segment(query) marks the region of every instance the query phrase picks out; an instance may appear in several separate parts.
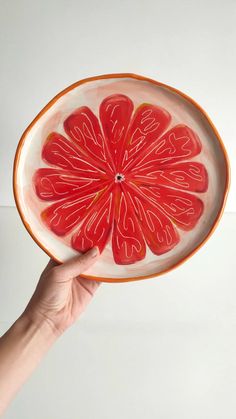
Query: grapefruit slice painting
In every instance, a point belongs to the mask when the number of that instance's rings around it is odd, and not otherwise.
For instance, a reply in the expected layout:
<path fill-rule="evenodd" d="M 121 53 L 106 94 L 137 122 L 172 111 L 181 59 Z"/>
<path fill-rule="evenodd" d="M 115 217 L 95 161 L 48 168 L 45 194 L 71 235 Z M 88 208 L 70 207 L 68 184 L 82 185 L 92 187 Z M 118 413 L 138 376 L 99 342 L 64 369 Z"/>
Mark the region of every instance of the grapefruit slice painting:
<path fill-rule="evenodd" d="M 192 230 L 204 212 L 204 204 L 200 197 L 196 197 L 196 192 L 206 192 L 208 187 L 208 172 L 203 164 L 191 160 L 200 154 L 202 147 L 200 139 L 192 129 L 184 125 L 175 126 L 167 132 L 171 119 L 169 112 L 155 105 L 141 104 L 132 116 L 133 103 L 130 98 L 121 94 L 113 94 L 103 100 L 99 108 L 100 121 L 90 109 L 84 106 L 77 109 L 64 120 L 64 128 L 66 137 L 59 133 L 50 133 L 42 149 L 42 158 L 49 167 L 37 170 L 33 180 L 37 196 L 42 200 L 53 201 L 40 215 L 49 230 L 62 237 L 72 231 L 71 247 L 80 252 L 84 252 L 97 245 L 101 253 L 112 235 L 112 250 L 115 263 L 122 264 L 133 264 L 146 257 L 146 245 L 157 255 L 165 253 L 177 246 L 180 240 L 178 229 Z"/>
<path fill-rule="evenodd" d="M 78 253 L 83 253 L 97 245 L 101 254 L 99 261 L 87 276 L 102 281 L 124 281 L 158 275 L 171 269 L 184 261 L 200 247 L 213 230 L 223 210 L 228 188 L 229 168 L 227 156 L 222 141 L 211 122 L 202 109 L 189 98 L 174 89 L 140 76 L 122 74 L 95 77 L 81 81 L 65 90 L 48 104 L 24 133 L 17 150 L 14 169 L 14 190 L 17 206 L 23 221 L 36 242 L 52 257 L 60 262 Z"/>

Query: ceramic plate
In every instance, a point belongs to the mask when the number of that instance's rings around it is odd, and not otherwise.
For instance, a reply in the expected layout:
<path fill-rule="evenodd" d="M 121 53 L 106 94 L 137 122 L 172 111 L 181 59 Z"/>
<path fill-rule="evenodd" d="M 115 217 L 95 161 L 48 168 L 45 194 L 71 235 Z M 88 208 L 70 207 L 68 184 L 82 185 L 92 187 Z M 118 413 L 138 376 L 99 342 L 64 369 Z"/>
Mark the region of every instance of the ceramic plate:
<path fill-rule="evenodd" d="M 24 133 L 17 148 L 14 167 L 14 193 L 17 207 L 28 232 L 46 253 L 60 263 L 98 244 L 102 255 L 94 266 L 88 270 L 84 276 L 103 281 L 126 281 L 157 276 L 172 269 L 182 263 L 202 245 L 213 231 L 223 211 L 229 184 L 229 164 L 222 140 L 206 113 L 190 98 L 174 88 L 144 77 L 131 74 L 113 74 L 90 78 L 77 82 L 60 93 L 40 112 Z"/>

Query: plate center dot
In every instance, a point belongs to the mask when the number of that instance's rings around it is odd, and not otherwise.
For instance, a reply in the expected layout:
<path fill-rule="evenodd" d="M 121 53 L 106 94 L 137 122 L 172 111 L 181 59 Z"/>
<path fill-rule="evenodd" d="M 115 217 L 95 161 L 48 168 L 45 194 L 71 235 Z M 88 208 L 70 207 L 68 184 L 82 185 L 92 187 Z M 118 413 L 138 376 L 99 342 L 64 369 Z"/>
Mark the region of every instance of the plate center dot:
<path fill-rule="evenodd" d="M 119 183 L 125 180 L 125 176 L 123 174 L 119 173 L 118 172 L 115 176 L 115 182 L 118 183 Z"/>

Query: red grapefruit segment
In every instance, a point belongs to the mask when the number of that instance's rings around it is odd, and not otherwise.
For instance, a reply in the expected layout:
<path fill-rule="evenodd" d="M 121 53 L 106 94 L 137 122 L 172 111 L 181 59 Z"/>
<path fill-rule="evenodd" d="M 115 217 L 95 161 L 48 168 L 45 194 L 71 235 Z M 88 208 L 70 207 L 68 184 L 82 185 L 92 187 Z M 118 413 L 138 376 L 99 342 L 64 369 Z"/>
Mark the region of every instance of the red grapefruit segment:
<path fill-rule="evenodd" d="M 147 149 L 145 153 L 141 157 L 141 158 L 135 161 L 136 165 L 135 170 L 138 170 L 152 164 L 160 165 L 169 164 L 175 163 L 184 160 L 188 160 L 199 154 L 201 150 L 201 144 L 200 140 L 197 135 L 193 130 L 188 127 L 184 125 L 177 125 L 166 133 Z"/>
<path fill-rule="evenodd" d="M 63 236 L 67 234 L 72 230 L 85 218 L 88 213 L 90 209 L 96 210 L 96 204 L 99 199 L 107 188 L 106 186 L 98 191 L 90 190 L 80 192 L 68 198 L 64 199 L 49 206 L 41 213 L 41 217 L 43 221 L 49 229 L 59 236 Z"/>
<path fill-rule="evenodd" d="M 192 194 L 188 193 L 178 190 L 171 189 L 166 187 L 150 186 L 146 186 L 140 185 L 138 188 L 143 195 L 151 202 L 153 203 L 173 221 L 177 226 L 183 230 L 189 230 L 193 229 L 196 224 L 203 213 L 204 205 L 201 199 Z"/>
<path fill-rule="evenodd" d="M 91 177 L 95 176 L 99 177 L 103 179 L 107 178 L 105 171 L 98 167 L 97 162 L 88 157 L 85 157 L 81 152 L 77 146 L 60 134 L 53 132 L 47 138 L 42 150 L 42 157 L 44 161 L 50 164 L 61 168 L 67 170 L 76 170 L 78 176 L 84 176 Z"/>
<path fill-rule="evenodd" d="M 104 134 L 107 140 L 108 145 L 114 162 L 118 171 L 118 165 L 120 157 L 120 149 L 123 145 L 124 140 L 130 121 L 133 110 L 133 103 L 127 96 L 120 94 L 114 94 L 104 99 L 100 106 L 100 111 L 99 109 L 101 123 L 102 125 Z"/>
<path fill-rule="evenodd" d="M 140 169 L 135 172 L 135 167 L 133 172 L 127 175 L 126 174 L 126 178 L 142 184 L 157 185 L 171 187 L 177 189 L 185 190 L 195 192 L 205 192 L 208 187 L 208 175 L 204 165 L 198 162 L 189 162 L 179 163 L 171 165 L 161 166 L 158 167 L 155 163 L 151 163 Z"/>
<path fill-rule="evenodd" d="M 57 169 L 45 168 L 41 168 L 36 171 L 33 178 L 33 182 L 37 196 L 41 199 L 46 201 L 59 200 L 75 194 L 76 193 L 83 191 L 87 192 L 89 188 L 93 187 L 99 190 L 101 186 L 101 179 L 98 177 L 89 178 L 83 177 L 83 178 L 78 176 L 76 171 L 69 171 Z"/>
<path fill-rule="evenodd" d="M 72 247 L 76 250 L 80 252 L 85 252 L 94 246 L 98 246 L 100 253 L 103 251 L 111 235 L 113 223 L 114 215 L 114 196 L 110 188 L 107 192 L 105 192 L 99 201 L 92 210 L 87 217 L 83 222 L 79 229 L 73 236 L 71 242 Z"/>
<path fill-rule="evenodd" d="M 113 232 L 112 239 L 112 245 L 113 255 L 114 259 L 117 264 L 131 264 L 144 259 L 146 252 L 146 247 L 141 230 L 138 223 L 134 213 L 128 204 L 127 199 L 124 193 L 118 184 L 116 187 L 115 215 Z"/>
<path fill-rule="evenodd" d="M 121 170 L 126 172 L 129 168 L 136 160 L 144 150 L 159 138 L 168 126 L 170 122 L 171 118 L 170 114 L 165 110 L 159 107 L 153 105 L 147 104 L 141 104 L 137 109 L 134 115 L 127 133 L 121 153 Z"/>
<path fill-rule="evenodd" d="M 74 141 L 81 151 L 85 156 L 89 156 L 105 169 L 106 171 L 113 172 L 114 166 L 110 155 L 109 154 L 106 142 L 100 128 L 99 122 L 97 118 L 91 110 L 86 106 L 82 106 L 73 112 L 64 122 L 64 128 L 69 137 Z"/>
<path fill-rule="evenodd" d="M 127 198 L 130 202 L 130 206 L 132 206 L 141 226 L 144 236 L 149 247 L 154 254 L 159 255 L 163 254 L 171 250 L 178 244 L 180 240 L 179 235 L 176 229 L 173 225 L 169 218 L 166 216 L 141 193 L 138 188 L 132 187 L 125 185 L 125 189 Z"/>

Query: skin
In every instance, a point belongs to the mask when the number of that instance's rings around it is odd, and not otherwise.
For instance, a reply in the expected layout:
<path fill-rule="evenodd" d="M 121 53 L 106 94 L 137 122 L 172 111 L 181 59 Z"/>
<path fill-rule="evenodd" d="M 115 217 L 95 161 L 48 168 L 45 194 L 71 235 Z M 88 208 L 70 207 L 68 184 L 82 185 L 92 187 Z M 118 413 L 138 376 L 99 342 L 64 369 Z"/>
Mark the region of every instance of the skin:
<path fill-rule="evenodd" d="M 97 259 L 99 255 L 99 250 L 95 247 L 84 254 L 74 258 L 64 264 L 58 265 L 51 259 L 42 273 L 34 293 L 26 308 L 22 314 L 11 327 L 0 339 L 0 415 L 3 413 L 14 396 L 34 370 L 50 348 L 65 331 L 68 328 L 78 319 L 80 315 L 85 309 L 92 298 L 99 285 L 98 282 L 81 278 L 80 274 L 88 269 Z"/>

